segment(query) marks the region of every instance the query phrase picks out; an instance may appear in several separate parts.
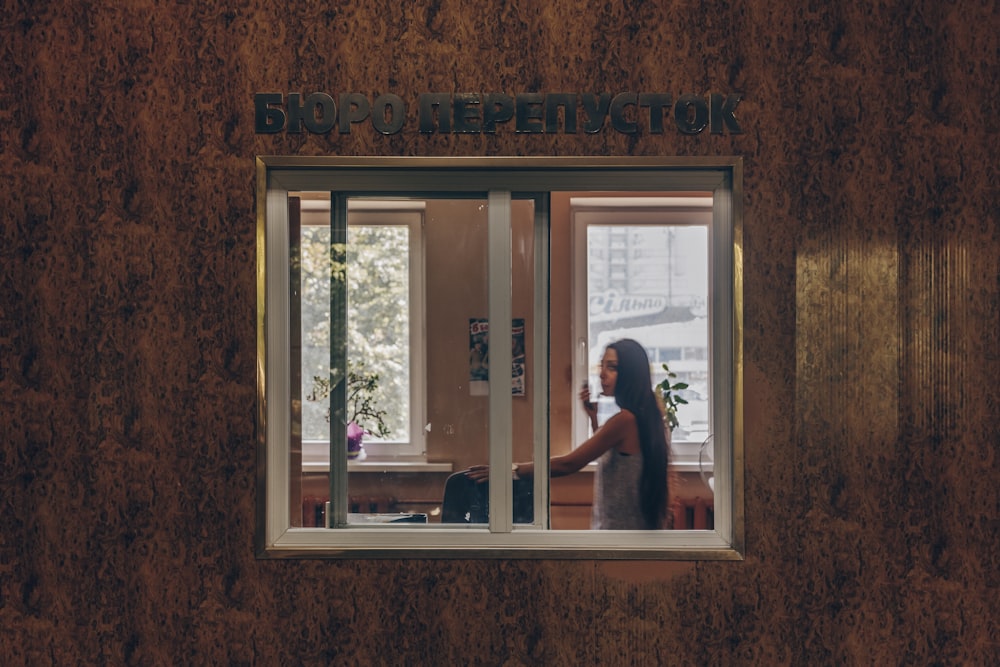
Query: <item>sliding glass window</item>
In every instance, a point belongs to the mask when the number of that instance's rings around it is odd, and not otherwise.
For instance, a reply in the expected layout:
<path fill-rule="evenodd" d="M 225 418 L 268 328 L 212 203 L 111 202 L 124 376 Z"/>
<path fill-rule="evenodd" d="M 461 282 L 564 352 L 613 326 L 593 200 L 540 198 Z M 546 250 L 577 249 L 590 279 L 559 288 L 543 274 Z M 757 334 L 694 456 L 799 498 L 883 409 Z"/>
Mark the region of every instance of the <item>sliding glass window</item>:
<path fill-rule="evenodd" d="M 740 169 L 739 160 L 674 159 L 302 158 L 258 158 L 258 221 L 259 491 L 257 549 L 260 557 L 525 557 L 738 559 L 742 552 Z M 594 433 L 580 391 L 589 388 L 602 422 L 619 409 L 612 396 L 601 396 L 601 360 L 609 342 L 633 338 L 642 348 L 651 386 L 678 382 L 676 424 L 662 423 L 671 440 L 664 521 L 655 530 L 598 530 L 594 506 L 623 494 L 607 488 L 609 459 L 581 460 Z M 628 447 L 620 444 L 607 450 L 628 459 Z"/>

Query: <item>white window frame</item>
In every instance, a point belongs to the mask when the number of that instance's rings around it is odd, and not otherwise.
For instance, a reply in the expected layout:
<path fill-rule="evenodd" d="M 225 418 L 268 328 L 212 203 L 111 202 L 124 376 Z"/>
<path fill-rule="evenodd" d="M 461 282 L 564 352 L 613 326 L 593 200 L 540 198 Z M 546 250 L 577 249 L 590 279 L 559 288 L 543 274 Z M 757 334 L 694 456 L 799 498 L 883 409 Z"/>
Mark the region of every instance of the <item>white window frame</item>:
<path fill-rule="evenodd" d="M 261 558 L 449 557 L 698 560 L 739 560 L 743 558 L 742 299 L 742 162 L 741 158 L 347 158 L 259 157 L 257 161 L 258 393 L 258 491 L 256 551 Z M 344 500 L 336 497 L 328 515 L 336 529 L 293 527 L 290 520 L 290 428 L 288 267 L 289 263 L 287 198 L 290 191 L 328 191 L 390 195 L 401 191 L 431 193 L 478 193 L 489 198 L 488 311 L 494 338 L 510 338 L 511 292 L 511 236 L 510 203 L 515 192 L 606 191 L 713 192 L 712 269 L 717 292 L 712 295 L 713 331 L 713 426 L 715 454 L 715 522 L 713 530 L 623 531 L 548 530 L 545 519 L 530 525 L 511 524 L 513 502 L 509 474 L 512 453 L 510 379 L 499 373 L 490 376 L 490 524 L 422 525 L 346 524 Z M 536 276 L 536 318 L 533 393 L 536 417 L 548 414 L 548 234 L 547 211 L 536 212 Z M 337 456 L 331 472 L 331 488 L 347 489 L 346 456 Z M 547 420 L 536 433 L 535 458 L 548 457 Z M 536 475 L 536 509 L 547 508 L 547 475 Z M 510 366 L 508 346 L 497 346 L 494 366 Z M 333 436 L 346 455 L 346 437 Z"/>
<path fill-rule="evenodd" d="M 706 226 L 711 234 L 713 221 L 713 197 L 694 195 L 668 197 L 616 197 L 584 196 L 572 198 L 570 206 L 573 281 L 571 286 L 572 310 L 572 339 L 575 343 L 575 352 L 572 365 L 573 387 L 578 387 L 589 380 L 589 356 L 594 351 L 588 349 L 588 317 L 589 305 L 587 253 L 588 226 Z M 699 451 L 704 441 L 680 440 L 675 433 L 671 443 L 671 469 L 711 474 L 711 462 L 699 461 Z M 591 424 L 582 411 L 573 410 L 573 446 L 578 446 L 590 436 Z M 710 239 L 707 263 L 709 296 L 716 293 L 714 281 L 719 278 L 713 268 Z M 709 377 L 714 378 L 711 366 L 715 357 L 712 353 L 713 339 L 711 332 L 714 324 L 713 313 L 708 310 Z"/>
<path fill-rule="evenodd" d="M 385 200 L 353 199 L 348 202 L 348 225 L 379 225 L 406 226 L 409 231 L 409 308 L 410 386 L 409 397 L 410 405 L 409 436 L 406 440 L 390 439 L 379 441 L 369 438 L 364 442 L 369 464 L 379 462 L 417 462 L 426 460 L 425 442 L 426 406 L 426 393 L 421 389 L 425 386 L 426 360 L 425 335 L 426 324 L 425 309 L 425 264 L 423 230 L 425 203 L 411 200 Z M 303 441 L 303 461 L 313 470 L 329 469 L 329 439 Z M 303 217 L 302 226 L 330 225 L 329 200 L 312 200 L 312 212 L 323 216 L 323 223 Z"/>

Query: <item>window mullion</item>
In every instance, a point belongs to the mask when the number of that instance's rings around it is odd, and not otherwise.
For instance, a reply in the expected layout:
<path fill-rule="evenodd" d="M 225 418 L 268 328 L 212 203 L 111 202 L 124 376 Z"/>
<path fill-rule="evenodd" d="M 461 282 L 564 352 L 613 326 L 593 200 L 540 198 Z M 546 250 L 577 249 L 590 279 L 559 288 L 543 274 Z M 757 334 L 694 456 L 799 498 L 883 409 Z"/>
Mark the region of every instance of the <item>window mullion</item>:
<path fill-rule="evenodd" d="M 329 527 L 346 526 L 348 505 L 347 493 L 348 481 L 346 420 L 347 376 L 347 277 L 346 254 L 348 214 L 346 196 L 331 193 L 331 235 L 329 255 L 330 290 L 330 484 L 329 492 L 330 502 L 327 514 Z"/>
<path fill-rule="evenodd" d="M 548 466 L 550 446 L 549 439 L 549 284 L 550 196 L 546 193 L 535 197 L 534 226 L 534 254 L 535 258 L 534 299 L 533 359 L 532 363 L 534 415 L 534 436 L 533 461 L 546 462 L 544 469 L 546 474 L 536 474 L 533 481 L 534 513 L 534 524 L 546 529 L 550 528 L 549 503 L 549 483 Z"/>
<path fill-rule="evenodd" d="M 511 531 L 513 510 L 511 475 L 512 449 L 512 412 L 511 381 L 512 351 L 510 342 L 512 334 L 511 205 L 511 193 L 507 191 L 490 191 L 488 197 L 488 314 L 490 326 L 490 366 L 494 371 L 489 374 L 489 444 L 490 456 L 489 525 L 492 533 L 507 533 Z"/>

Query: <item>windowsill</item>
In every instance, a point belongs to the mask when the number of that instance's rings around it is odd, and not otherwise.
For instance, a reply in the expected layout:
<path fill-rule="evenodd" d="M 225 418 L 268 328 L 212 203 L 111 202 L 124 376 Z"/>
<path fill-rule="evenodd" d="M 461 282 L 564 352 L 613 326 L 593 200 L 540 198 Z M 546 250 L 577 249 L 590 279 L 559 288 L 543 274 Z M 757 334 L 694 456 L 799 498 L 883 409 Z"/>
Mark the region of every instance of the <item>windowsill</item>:
<path fill-rule="evenodd" d="M 454 470 L 452 462 L 432 463 L 417 461 L 364 461 L 364 462 L 348 462 L 348 472 L 355 473 L 450 473 Z M 701 468 L 697 461 L 677 461 L 670 464 L 670 469 L 676 472 L 691 473 L 701 472 Z M 329 464 L 325 462 L 303 462 L 302 469 L 304 473 L 329 473 Z M 588 472 L 593 473 L 596 469 L 598 462 L 594 461 L 587 464 L 580 472 Z M 711 472 L 712 467 L 708 466 L 705 472 Z"/>
<path fill-rule="evenodd" d="M 449 462 L 427 462 L 422 456 L 412 455 L 388 456 L 381 458 L 368 452 L 368 458 L 360 461 L 354 460 L 348 461 L 348 472 L 353 473 L 449 473 L 453 471 L 453 464 Z M 326 473 L 330 472 L 329 459 L 329 443 L 320 441 L 305 441 L 302 445 L 302 472 L 307 473 Z"/>
<path fill-rule="evenodd" d="M 431 463 L 420 461 L 371 461 L 355 462 L 348 462 L 348 473 L 451 473 L 453 469 L 453 464 L 449 462 L 441 463 Z M 329 473 L 329 463 L 320 461 L 310 462 L 303 461 L 302 467 L 303 473 Z"/>
<path fill-rule="evenodd" d="M 685 461 L 677 461 L 669 463 L 669 469 L 676 472 L 691 473 L 696 473 L 703 472 L 702 466 L 696 461 Z M 710 463 L 704 467 L 704 472 L 708 473 L 713 472 L 713 467 Z"/>
<path fill-rule="evenodd" d="M 702 468 L 697 461 L 682 460 L 680 461 L 674 461 L 669 464 L 669 470 L 673 472 L 684 473 L 697 473 L 702 472 Z M 579 472 L 583 472 L 592 473 L 596 471 L 597 467 L 597 461 L 592 461 L 584 466 Z M 705 467 L 704 472 L 709 473 L 713 472 L 713 466 L 709 464 Z"/>

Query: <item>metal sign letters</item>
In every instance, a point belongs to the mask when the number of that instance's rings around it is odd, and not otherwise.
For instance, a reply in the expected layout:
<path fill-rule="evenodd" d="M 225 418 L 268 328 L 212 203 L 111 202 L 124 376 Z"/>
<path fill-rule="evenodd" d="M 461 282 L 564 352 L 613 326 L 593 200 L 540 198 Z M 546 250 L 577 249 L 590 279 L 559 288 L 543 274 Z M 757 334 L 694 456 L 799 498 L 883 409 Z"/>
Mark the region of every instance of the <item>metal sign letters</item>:
<path fill-rule="evenodd" d="M 283 132 L 326 134 L 335 131 L 348 135 L 359 125 L 368 124 L 380 134 L 390 135 L 402 132 L 407 123 L 415 121 L 419 132 L 426 134 L 493 134 L 505 127 L 522 134 L 574 134 L 580 131 L 590 134 L 599 133 L 609 120 L 613 130 L 625 134 L 662 134 L 670 127 L 685 135 L 696 135 L 708 129 L 711 134 L 743 134 L 734 112 L 742 97 L 738 94 L 679 95 L 676 99 L 669 93 L 522 93 L 517 95 L 468 93 L 423 93 L 417 100 L 415 120 L 409 116 L 405 101 L 396 94 L 383 94 L 372 100 L 360 93 L 344 93 L 336 100 L 328 93 L 316 92 L 304 96 L 300 93 L 256 93 L 254 97 L 256 134 L 275 134 Z"/>

